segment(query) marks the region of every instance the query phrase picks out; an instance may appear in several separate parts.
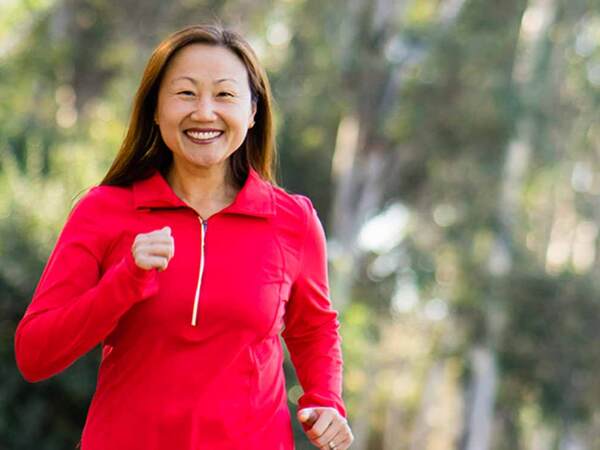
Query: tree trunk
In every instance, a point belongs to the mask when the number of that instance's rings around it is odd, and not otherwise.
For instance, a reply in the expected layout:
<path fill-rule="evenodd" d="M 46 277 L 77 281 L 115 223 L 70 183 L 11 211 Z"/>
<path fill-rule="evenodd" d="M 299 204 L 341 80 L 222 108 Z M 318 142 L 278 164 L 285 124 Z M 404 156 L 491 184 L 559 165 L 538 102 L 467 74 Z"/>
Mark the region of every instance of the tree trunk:
<path fill-rule="evenodd" d="M 536 124 L 534 118 L 530 113 L 518 119 L 515 137 L 508 145 L 503 170 L 496 214 L 501 227 L 488 260 L 488 269 L 493 279 L 499 280 L 511 270 L 513 256 L 513 239 L 521 214 L 520 200 L 523 189 L 523 182 L 529 166 Z M 491 437 L 498 370 L 495 360 L 496 345 L 504 331 L 504 311 L 497 301 L 488 301 L 485 307 L 486 344 L 476 344 L 471 356 L 473 374 L 470 388 L 472 409 L 465 424 L 464 450 L 488 450 L 491 446 Z M 512 81 L 516 88 L 524 91 L 536 82 L 535 74 L 540 65 L 548 64 L 543 52 L 550 26 L 554 23 L 556 11 L 556 0 L 531 0 L 523 15 L 515 59 Z"/>
<path fill-rule="evenodd" d="M 357 404 L 358 408 L 355 410 L 352 423 L 352 427 L 355 440 L 352 446 L 353 450 L 368 450 L 368 444 L 370 428 L 370 420 L 373 408 L 373 403 L 376 392 L 376 386 L 373 382 L 375 376 L 378 370 L 377 365 L 372 362 L 365 365 L 366 371 L 366 381 Z"/>
<path fill-rule="evenodd" d="M 468 404 L 468 431 L 464 446 L 464 450 L 486 450 L 490 448 L 494 404 L 497 382 L 497 367 L 493 351 L 489 348 L 485 347 L 476 347 L 472 352 L 471 356 L 472 380 L 472 391 L 471 400 Z"/>
<path fill-rule="evenodd" d="M 401 426 L 402 422 L 402 413 L 401 406 L 398 399 L 396 399 L 394 395 L 391 395 L 388 401 L 384 431 L 383 432 L 383 441 L 382 450 L 398 450 L 401 440 L 401 436 L 404 432 Z"/>
<path fill-rule="evenodd" d="M 418 415 L 415 420 L 413 431 L 411 438 L 410 450 L 420 450 L 428 448 L 428 438 L 430 430 L 430 426 L 428 420 L 432 409 L 435 405 L 439 398 L 440 386 L 442 386 L 445 367 L 445 361 L 438 360 L 433 363 L 428 372 L 426 381 L 424 386 Z M 391 445 L 389 448 L 392 449 Z"/>

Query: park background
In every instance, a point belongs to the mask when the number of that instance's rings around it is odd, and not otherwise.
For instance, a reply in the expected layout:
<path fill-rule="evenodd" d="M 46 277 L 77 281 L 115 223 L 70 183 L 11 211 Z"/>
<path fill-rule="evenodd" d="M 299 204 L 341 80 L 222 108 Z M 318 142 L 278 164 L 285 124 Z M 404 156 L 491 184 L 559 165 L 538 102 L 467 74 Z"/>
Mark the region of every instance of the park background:
<path fill-rule="evenodd" d="M 287 190 L 311 197 L 325 225 L 328 239 L 332 299 L 341 316 L 345 363 L 345 394 L 357 450 L 600 450 L 600 264 L 598 254 L 600 216 L 600 2 L 589 0 L 178 0 L 0 0 L 0 450 L 59 450 L 75 448 L 93 390 L 100 355 L 97 349 L 54 378 L 37 384 L 26 384 L 15 367 L 12 338 L 58 234 L 77 196 L 101 180 L 122 141 L 134 93 L 152 48 L 169 33 L 188 24 L 221 21 L 249 38 L 269 73 L 277 103 L 280 182 Z M 291 409 L 301 392 L 286 361 Z M 312 449 L 295 424 L 298 450 Z"/>

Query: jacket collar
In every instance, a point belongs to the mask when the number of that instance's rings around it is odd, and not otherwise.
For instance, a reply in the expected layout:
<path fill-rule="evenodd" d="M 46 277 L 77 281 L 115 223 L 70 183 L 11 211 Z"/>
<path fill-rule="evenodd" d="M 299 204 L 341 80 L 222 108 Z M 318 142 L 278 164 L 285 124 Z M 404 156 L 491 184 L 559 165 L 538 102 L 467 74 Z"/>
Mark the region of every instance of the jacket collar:
<path fill-rule="evenodd" d="M 262 217 L 269 217 L 275 215 L 275 199 L 272 185 L 264 180 L 260 176 L 254 169 L 250 168 L 246 181 L 232 203 L 218 213 L 238 214 Z M 136 209 L 182 208 L 189 207 L 186 203 L 177 196 L 160 172 L 156 170 L 150 177 L 134 182 L 133 188 L 134 205 Z"/>

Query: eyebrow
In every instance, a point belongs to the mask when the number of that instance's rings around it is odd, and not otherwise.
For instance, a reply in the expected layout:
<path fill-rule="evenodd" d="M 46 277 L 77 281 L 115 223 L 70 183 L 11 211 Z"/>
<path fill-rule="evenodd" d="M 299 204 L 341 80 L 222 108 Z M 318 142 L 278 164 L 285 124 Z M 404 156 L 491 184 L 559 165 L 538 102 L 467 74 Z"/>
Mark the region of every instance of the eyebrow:
<path fill-rule="evenodd" d="M 197 81 L 193 78 L 188 76 L 182 76 L 172 80 L 171 84 L 175 83 L 176 81 L 183 80 L 187 80 L 195 84 L 196 82 Z M 239 84 L 237 80 L 232 78 L 222 78 L 217 80 L 216 81 L 215 79 L 214 84 L 218 84 L 223 82 L 230 81 Z"/>
<path fill-rule="evenodd" d="M 227 81 L 230 81 L 235 83 L 238 84 L 238 81 L 236 79 L 230 78 L 221 78 L 223 79 L 216 80 L 215 83 L 216 84 Z"/>

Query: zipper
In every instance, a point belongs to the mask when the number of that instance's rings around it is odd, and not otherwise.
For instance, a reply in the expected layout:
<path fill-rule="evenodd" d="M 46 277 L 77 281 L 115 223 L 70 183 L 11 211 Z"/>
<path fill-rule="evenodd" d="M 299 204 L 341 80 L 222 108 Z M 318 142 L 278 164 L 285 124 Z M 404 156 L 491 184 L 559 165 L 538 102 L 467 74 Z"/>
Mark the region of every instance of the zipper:
<path fill-rule="evenodd" d="M 207 220 L 203 220 L 199 215 L 198 217 L 201 227 L 201 244 L 200 265 L 198 278 L 195 292 L 193 309 L 191 325 L 196 327 L 197 321 L 197 316 L 199 299 L 201 286 L 205 263 L 205 239 L 207 228 Z"/>

